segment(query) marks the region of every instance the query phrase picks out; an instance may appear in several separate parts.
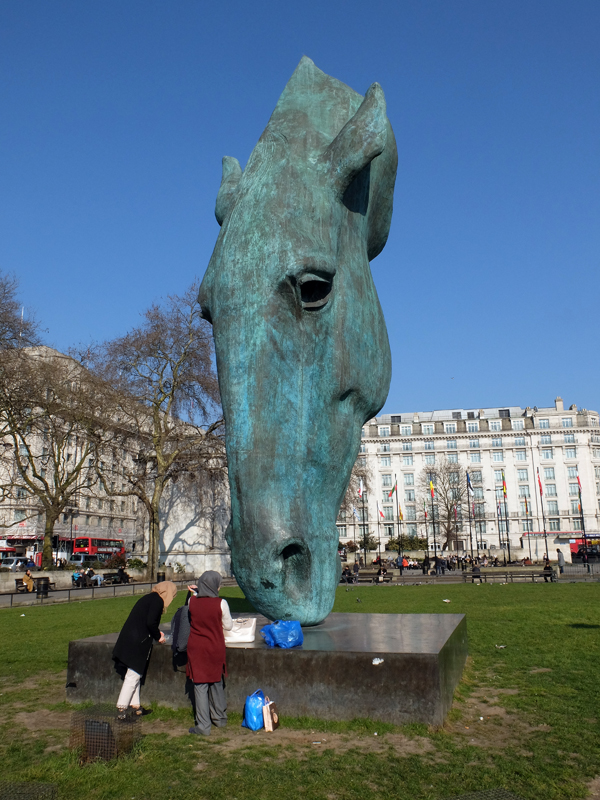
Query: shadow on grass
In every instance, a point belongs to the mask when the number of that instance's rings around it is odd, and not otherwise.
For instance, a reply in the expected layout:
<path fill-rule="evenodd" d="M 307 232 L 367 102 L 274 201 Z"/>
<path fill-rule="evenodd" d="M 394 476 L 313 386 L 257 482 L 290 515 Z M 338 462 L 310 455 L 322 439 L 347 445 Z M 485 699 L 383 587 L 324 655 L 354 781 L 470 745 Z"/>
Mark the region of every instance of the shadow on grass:
<path fill-rule="evenodd" d="M 255 612 L 255 608 L 253 606 L 249 601 L 244 598 L 226 597 L 227 602 L 229 606 L 231 612 Z"/>
<path fill-rule="evenodd" d="M 600 628 L 600 625 L 596 624 L 578 623 L 571 623 L 567 626 L 576 629 L 596 629 Z"/>

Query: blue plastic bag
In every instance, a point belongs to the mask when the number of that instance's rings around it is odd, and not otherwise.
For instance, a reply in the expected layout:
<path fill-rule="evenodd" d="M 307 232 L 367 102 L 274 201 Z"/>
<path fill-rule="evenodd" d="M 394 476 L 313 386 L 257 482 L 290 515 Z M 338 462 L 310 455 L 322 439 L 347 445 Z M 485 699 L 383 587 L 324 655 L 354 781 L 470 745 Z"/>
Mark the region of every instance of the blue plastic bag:
<path fill-rule="evenodd" d="M 262 690 L 257 690 L 251 695 L 246 697 L 242 726 L 250 729 L 254 731 L 258 731 L 264 727 L 263 712 L 263 707 L 265 704 L 265 698 Z"/>
<path fill-rule="evenodd" d="M 264 626 L 260 632 L 269 647 L 291 648 L 299 646 L 303 644 L 303 633 L 299 621 L 275 621 L 274 623 Z"/>

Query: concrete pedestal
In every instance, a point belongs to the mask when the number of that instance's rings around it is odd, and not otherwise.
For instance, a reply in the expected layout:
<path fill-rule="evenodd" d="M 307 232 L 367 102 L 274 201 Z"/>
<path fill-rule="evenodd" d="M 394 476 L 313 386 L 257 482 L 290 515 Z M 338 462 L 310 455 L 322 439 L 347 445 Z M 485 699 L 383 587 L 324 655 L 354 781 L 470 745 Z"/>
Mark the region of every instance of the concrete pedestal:
<path fill-rule="evenodd" d="M 466 618 L 457 614 L 416 614 L 412 615 L 333 613 L 320 626 L 304 629 L 304 646 L 290 650 L 267 648 L 258 631 L 268 620 L 257 615 L 257 637 L 254 643 L 227 646 L 228 677 L 227 682 L 228 707 L 241 712 L 246 696 L 259 688 L 277 703 L 281 714 L 295 716 L 309 716 L 325 719 L 348 719 L 366 717 L 400 724 L 414 722 L 441 725 L 451 705 L 454 690 L 460 679 L 467 655 Z M 117 633 L 70 641 L 66 698 L 72 702 L 116 700 L 122 681 L 115 671 L 111 656 Z M 142 701 L 178 707 L 189 705 L 185 672 L 174 669 L 170 647 L 154 645 L 142 693 Z"/>

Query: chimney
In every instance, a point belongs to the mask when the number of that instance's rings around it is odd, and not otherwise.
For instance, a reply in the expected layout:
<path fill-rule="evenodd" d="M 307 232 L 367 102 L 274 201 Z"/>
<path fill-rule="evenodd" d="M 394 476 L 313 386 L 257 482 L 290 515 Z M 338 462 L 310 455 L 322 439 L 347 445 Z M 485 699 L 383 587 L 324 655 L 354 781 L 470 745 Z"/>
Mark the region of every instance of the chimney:
<path fill-rule="evenodd" d="M 564 409 L 563 399 L 561 397 L 557 397 L 555 400 L 555 410 L 557 411 L 561 411 L 561 413 Z"/>

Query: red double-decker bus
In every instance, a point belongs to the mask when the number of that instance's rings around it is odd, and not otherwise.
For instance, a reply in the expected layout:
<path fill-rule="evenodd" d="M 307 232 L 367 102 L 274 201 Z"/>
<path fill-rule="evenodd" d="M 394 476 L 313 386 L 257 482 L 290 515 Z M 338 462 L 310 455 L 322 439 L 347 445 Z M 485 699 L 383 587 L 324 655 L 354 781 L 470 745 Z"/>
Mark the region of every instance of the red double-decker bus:
<path fill-rule="evenodd" d="M 95 560 L 107 560 L 115 556 L 125 556 L 126 552 L 123 540 L 117 539 L 103 539 L 91 537 L 77 537 L 74 542 L 73 554 L 80 553 L 95 557 Z"/>

